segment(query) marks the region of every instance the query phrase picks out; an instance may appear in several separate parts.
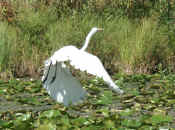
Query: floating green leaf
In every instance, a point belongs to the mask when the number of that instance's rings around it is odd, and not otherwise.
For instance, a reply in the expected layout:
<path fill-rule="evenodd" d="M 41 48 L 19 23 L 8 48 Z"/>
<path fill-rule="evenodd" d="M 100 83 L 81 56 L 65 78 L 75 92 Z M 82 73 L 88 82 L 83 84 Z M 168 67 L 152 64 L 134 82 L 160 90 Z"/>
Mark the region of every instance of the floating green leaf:
<path fill-rule="evenodd" d="M 61 116 L 61 114 L 59 110 L 50 110 L 43 112 L 41 115 L 41 117 L 54 118 L 60 116 Z"/>
<path fill-rule="evenodd" d="M 122 121 L 122 125 L 127 127 L 138 128 L 142 125 L 141 121 L 138 119 L 133 120 L 135 119 L 126 119 Z"/>
<path fill-rule="evenodd" d="M 161 115 L 163 114 L 159 115 L 161 114 L 157 115 L 153 115 L 151 118 L 151 121 L 153 125 L 155 125 L 165 122 L 172 122 L 173 120 L 173 118 L 172 117 L 167 115 Z"/>

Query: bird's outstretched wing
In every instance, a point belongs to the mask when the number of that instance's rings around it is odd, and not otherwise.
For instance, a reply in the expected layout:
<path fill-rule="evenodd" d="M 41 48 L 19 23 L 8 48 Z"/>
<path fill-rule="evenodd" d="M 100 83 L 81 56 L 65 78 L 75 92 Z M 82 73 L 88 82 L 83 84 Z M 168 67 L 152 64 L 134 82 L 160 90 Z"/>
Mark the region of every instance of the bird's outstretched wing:
<path fill-rule="evenodd" d="M 62 103 L 67 106 L 70 104 L 75 104 L 82 101 L 85 96 L 86 96 L 86 92 L 82 87 L 79 81 L 75 79 L 69 71 L 67 67 L 64 65 L 63 67 L 63 63 L 57 63 L 54 65 L 52 64 L 50 60 L 49 59 L 45 65 L 45 70 L 44 74 L 42 78 L 44 88 L 46 89 L 51 97 L 60 103 Z"/>
<path fill-rule="evenodd" d="M 64 105 L 69 105 L 70 103 L 74 104 L 84 98 L 86 94 L 85 90 L 81 87 L 81 85 L 78 80 L 75 79 L 69 71 L 68 68 L 62 66 L 65 61 L 70 61 L 70 63 L 75 69 L 79 69 L 82 71 L 86 71 L 86 72 L 96 76 L 103 79 L 110 88 L 119 93 L 123 93 L 123 90 L 122 90 L 114 83 L 109 75 L 103 66 L 100 60 L 95 56 L 91 54 L 84 51 L 79 50 L 73 46 L 67 46 L 57 51 L 46 61 L 44 74 L 42 78 L 43 84 L 46 89 L 50 95 L 52 97 L 56 100 L 61 103 L 64 103 Z"/>
<path fill-rule="evenodd" d="M 123 92 L 123 90 L 122 90 L 116 85 L 115 84 L 112 80 L 111 78 L 105 69 L 103 65 L 99 59 L 99 58 L 87 52 L 83 51 L 79 51 L 79 52 L 72 54 L 71 53 L 69 57 L 70 63 L 70 64 L 76 68 L 76 69 L 80 69 L 82 71 L 86 71 L 86 72 L 96 76 L 103 79 L 110 88 L 117 92 L 122 94 Z"/>

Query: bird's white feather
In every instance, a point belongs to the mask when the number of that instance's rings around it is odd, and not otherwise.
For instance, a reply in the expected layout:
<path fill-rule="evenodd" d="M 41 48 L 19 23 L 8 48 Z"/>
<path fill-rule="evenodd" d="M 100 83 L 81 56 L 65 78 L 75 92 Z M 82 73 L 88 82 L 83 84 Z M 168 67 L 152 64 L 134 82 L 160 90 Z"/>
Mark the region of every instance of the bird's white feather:
<path fill-rule="evenodd" d="M 99 58 L 87 52 L 83 51 L 80 50 L 73 46 L 66 46 L 55 52 L 51 59 L 53 62 L 53 64 L 57 64 L 55 63 L 58 62 L 70 61 L 70 64 L 76 69 L 80 69 L 82 71 L 86 71 L 88 73 L 103 79 L 109 87 L 113 89 L 115 91 L 119 93 L 123 93 L 123 91 L 116 85 L 115 84 L 112 80 L 107 72 L 103 66 L 103 65 L 99 59 Z"/>

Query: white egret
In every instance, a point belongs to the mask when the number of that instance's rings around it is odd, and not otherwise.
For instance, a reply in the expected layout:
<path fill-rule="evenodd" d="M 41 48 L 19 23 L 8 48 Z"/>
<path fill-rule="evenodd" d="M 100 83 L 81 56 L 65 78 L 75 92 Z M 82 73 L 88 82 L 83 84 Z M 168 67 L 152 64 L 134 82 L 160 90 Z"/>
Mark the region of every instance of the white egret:
<path fill-rule="evenodd" d="M 80 49 L 78 49 L 74 46 L 66 46 L 60 49 L 53 54 L 49 59 L 45 61 L 45 66 L 44 73 L 42 79 L 43 85 L 46 89 L 51 97 L 57 101 L 67 106 L 67 105 L 72 104 L 76 104 L 84 99 L 86 95 L 86 92 L 82 87 L 79 81 L 74 78 L 68 68 L 64 63 L 65 61 L 69 61 L 72 66 L 81 71 L 85 71 L 88 73 L 103 79 L 108 86 L 113 90 L 121 94 L 123 93 L 123 90 L 122 90 L 113 82 L 111 78 L 107 72 L 104 68 L 99 58 L 85 51 L 92 36 L 94 34 L 98 31 L 102 31 L 104 29 L 93 27 L 87 36 L 85 42 L 84 46 Z"/>

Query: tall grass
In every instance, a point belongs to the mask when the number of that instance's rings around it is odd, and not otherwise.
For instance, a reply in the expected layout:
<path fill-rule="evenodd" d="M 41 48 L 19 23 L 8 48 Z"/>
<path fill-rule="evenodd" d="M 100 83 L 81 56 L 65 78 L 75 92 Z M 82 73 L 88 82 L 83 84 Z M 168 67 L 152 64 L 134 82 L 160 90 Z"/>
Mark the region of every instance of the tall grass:
<path fill-rule="evenodd" d="M 5 22 L 0 22 L 0 35 L 1 39 L 0 44 L 1 48 L 0 49 L 0 64 L 1 72 L 6 71 L 10 72 L 15 76 L 30 76 L 39 77 L 41 72 L 40 71 L 43 65 L 43 61 L 49 57 L 56 50 L 66 45 L 74 45 L 81 49 L 87 34 L 92 27 L 96 26 L 104 28 L 104 32 L 95 34 L 90 43 L 87 51 L 99 57 L 107 69 L 112 73 L 116 72 L 133 73 L 151 73 L 157 70 L 157 65 L 162 64 L 165 69 L 171 66 L 171 70 L 175 69 L 174 62 L 175 50 L 173 40 L 169 43 L 167 27 L 163 25 L 160 27 L 158 19 L 152 17 L 139 20 L 132 20 L 120 14 L 114 16 L 112 15 L 100 15 L 87 10 L 82 11 L 72 10 L 70 15 L 65 14 L 60 15 L 57 6 L 53 5 L 47 6 L 43 5 L 36 8 L 32 6 L 24 6 L 15 5 L 17 12 L 12 23 L 8 24 Z"/>
<path fill-rule="evenodd" d="M 16 30 L 15 32 L 14 28 L 10 28 L 7 23 L 3 22 L 0 22 L 0 70 L 1 72 L 4 71 L 9 68 L 11 63 L 12 63 L 10 59 L 13 54 L 14 48 L 12 47 L 14 47 L 17 40 Z"/>

